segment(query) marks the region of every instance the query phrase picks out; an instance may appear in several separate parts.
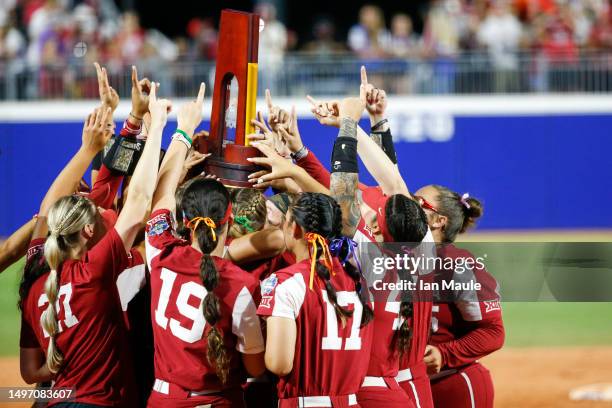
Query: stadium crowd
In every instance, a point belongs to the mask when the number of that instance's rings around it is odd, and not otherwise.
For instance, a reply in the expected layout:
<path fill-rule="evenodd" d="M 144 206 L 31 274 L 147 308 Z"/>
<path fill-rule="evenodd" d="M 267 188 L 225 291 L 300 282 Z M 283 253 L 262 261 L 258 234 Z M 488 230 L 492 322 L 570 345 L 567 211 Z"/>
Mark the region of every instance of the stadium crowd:
<path fill-rule="evenodd" d="M 410 256 L 473 260 L 474 255 L 453 243 L 483 216 L 480 200 L 433 183 L 411 191 L 399 171 L 397 156 L 387 116 L 387 92 L 373 85 L 363 65 L 352 97 L 322 101 L 309 97 L 313 115 L 322 125 L 338 129 L 327 168 L 306 146 L 315 135 L 301 135 L 295 108 L 277 106 L 266 90 L 267 118 L 260 111 L 251 123 L 258 131 L 247 136 L 253 150 L 246 160 L 254 166 L 241 188 L 224 185 L 214 167 L 204 167 L 212 152 L 197 150 L 213 142 L 201 126 L 205 86 L 203 82 L 196 97 L 177 108 L 158 92 L 158 83 L 139 76 L 135 65 L 131 71 L 131 111 L 117 134 L 113 117 L 120 96 L 109 82 L 107 68 L 95 63 L 99 104 L 84 121 L 80 147 L 51 184 L 36 214 L 0 246 L 0 273 L 25 255 L 18 305 L 21 312 L 20 365 L 23 381 L 58 390 L 74 390 L 72 402 L 53 396 L 49 406 L 64 407 L 302 407 L 493 408 L 494 388 L 490 372 L 477 360 L 501 348 L 505 337 L 498 286 L 483 264 L 467 271 L 443 268 L 387 269 L 378 277 L 388 282 L 414 281 L 433 282 L 476 280 L 484 289 L 452 295 L 439 291 L 376 291 L 368 258 L 390 256 L 393 243 Z M 177 127 L 165 152 L 160 145 L 170 110 L 177 109 Z M 362 160 L 377 185 L 361 184 L 358 158 Z M 368 115 L 370 124 L 368 132 L 361 128 L 361 117 Z M 91 164 L 91 188 L 84 179 Z M 273 195 L 263 195 L 271 187 Z"/>
<path fill-rule="evenodd" d="M 322 58 L 338 55 L 352 55 L 364 60 L 429 61 L 435 72 L 443 77 L 456 75 L 456 60 L 471 54 L 485 55 L 488 69 L 497 72 L 491 88 L 497 91 L 519 90 L 523 87 L 518 73 L 522 52 L 532 56 L 534 62 L 561 65 L 565 71 L 576 69 L 581 51 L 591 50 L 607 53 L 612 45 L 612 27 L 609 1 L 602 0 L 431 0 L 417 17 L 401 13 L 387 15 L 377 5 L 365 5 L 359 10 L 357 22 L 346 31 L 329 16 L 314 17 L 311 34 L 298 36 L 297 31 L 278 20 L 275 7 L 268 3 L 258 3 L 254 9 L 264 19 L 266 28 L 260 36 L 260 65 L 264 74 L 273 79 L 284 67 L 286 55 L 296 53 Z M 33 97 L 95 97 L 95 79 L 86 75 L 88 67 L 95 61 L 104 61 L 112 81 L 130 83 L 122 74 L 128 66 L 137 62 L 149 72 L 172 79 L 163 82 L 174 86 L 169 94 L 178 94 L 182 82 L 190 82 L 198 75 L 192 64 L 215 60 L 217 31 L 213 20 L 195 17 L 189 21 L 182 34 L 172 39 L 155 28 L 143 29 L 137 12 L 118 9 L 114 1 L 30 0 L 7 0 L 0 3 L 0 88 L 2 99 Z M 453 81 L 446 81 L 436 92 L 452 92 Z M 390 89 L 394 92 L 409 92 L 416 86 Z M 547 84 L 531 86 L 537 90 L 546 90 Z M 194 80 L 208 81 L 206 72 Z M 571 72 L 563 78 L 571 82 Z M 400 65 L 403 70 L 412 68 L 407 65 Z"/>

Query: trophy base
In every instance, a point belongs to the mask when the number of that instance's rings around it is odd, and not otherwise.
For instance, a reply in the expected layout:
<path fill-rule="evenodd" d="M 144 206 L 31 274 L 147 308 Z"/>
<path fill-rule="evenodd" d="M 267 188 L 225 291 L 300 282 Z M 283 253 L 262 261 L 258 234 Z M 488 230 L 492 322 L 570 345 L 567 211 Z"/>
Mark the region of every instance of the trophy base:
<path fill-rule="evenodd" d="M 236 187 L 253 187 L 252 183 L 249 183 L 248 178 L 250 174 L 260 170 L 262 168 L 245 160 L 250 157 L 256 157 L 261 155 L 259 151 L 253 147 L 230 144 L 225 146 L 225 158 L 217 157 L 212 156 L 205 161 L 205 170 L 207 174 L 214 174 L 225 185 Z"/>

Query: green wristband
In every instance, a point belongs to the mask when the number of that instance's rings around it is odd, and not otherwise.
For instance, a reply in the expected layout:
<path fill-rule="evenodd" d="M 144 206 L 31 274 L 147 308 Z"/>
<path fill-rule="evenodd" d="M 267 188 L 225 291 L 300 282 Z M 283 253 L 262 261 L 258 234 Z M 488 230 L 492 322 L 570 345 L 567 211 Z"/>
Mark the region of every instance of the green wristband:
<path fill-rule="evenodd" d="M 182 135 L 190 144 L 191 145 L 193 144 L 193 140 L 188 135 L 185 131 L 182 130 L 177 128 L 175 131 L 175 133 L 178 133 Z"/>

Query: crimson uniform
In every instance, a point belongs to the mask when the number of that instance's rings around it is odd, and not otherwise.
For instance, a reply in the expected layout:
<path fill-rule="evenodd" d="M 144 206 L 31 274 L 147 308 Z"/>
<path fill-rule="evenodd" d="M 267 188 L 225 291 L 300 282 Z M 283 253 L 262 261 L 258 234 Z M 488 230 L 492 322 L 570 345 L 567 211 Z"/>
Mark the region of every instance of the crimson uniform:
<path fill-rule="evenodd" d="M 335 273 L 331 278 L 332 283 L 336 290 L 338 304 L 353 310 L 353 316 L 348 318 L 344 327 L 339 321 L 332 305 L 328 300 L 324 286 L 317 276 L 314 280 L 313 290 L 308 287 L 311 270 L 311 260 L 307 259 L 272 274 L 261 285 L 261 302 L 258 309 L 258 314 L 264 317 L 282 317 L 296 320 L 297 333 L 293 369 L 287 376 L 280 378 L 278 390 L 280 400 L 279 407 L 358 407 L 355 395 L 366 373 L 369 352 L 371 346 L 372 324 L 360 327 L 363 307 L 355 290 L 355 283 L 336 259 L 332 260 Z"/>
<path fill-rule="evenodd" d="M 482 289 L 476 293 L 462 293 L 460 298 L 453 303 L 435 303 L 433 312 L 431 344 L 439 348 L 442 358 L 442 368 L 440 373 L 430 378 L 435 407 L 472 408 L 486 408 L 493 407 L 494 388 L 489 371 L 476 360 L 502 347 L 504 340 L 504 330 L 497 282 L 486 270 L 477 266 L 460 274 L 453 271 L 436 271 L 446 280 L 473 279 L 482 285 Z M 451 244 L 438 248 L 439 257 L 458 259 L 456 258 L 475 259 L 471 253 Z"/>
<path fill-rule="evenodd" d="M 123 406 L 130 407 L 135 405 L 132 368 L 122 310 L 116 285 L 117 275 L 127 267 L 128 259 L 122 240 L 112 227 L 101 241 L 88 251 L 82 260 L 66 260 L 58 273 L 59 278 L 57 307 L 59 332 L 56 337 L 57 345 L 64 356 L 64 364 L 55 378 L 55 387 L 76 388 L 76 402 L 110 406 Z M 48 298 L 43 289 L 48 273 L 38 278 L 31 287 L 24 304 L 20 343 L 20 347 L 47 349 L 49 337 L 40 324 L 41 316 L 48 306 Z"/>
<path fill-rule="evenodd" d="M 360 404 L 374 407 L 383 406 L 424 407 L 429 405 L 420 405 L 421 400 L 431 400 L 431 392 L 427 375 L 422 361 L 429 334 L 431 317 L 431 299 L 426 296 L 419 297 L 419 291 L 412 292 L 412 315 L 409 323 L 411 335 L 409 349 L 400 361 L 400 353 L 395 349 L 396 331 L 403 324 L 400 315 L 401 295 L 398 291 L 393 292 L 376 290 L 374 309 L 375 338 L 368 371 L 368 375 L 358 396 Z M 387 198 L 379 187 L 370 187 L 362 190 L 364 202 L 376 212 L 379 222 L 385 222 L 383 215 Z M 362 245 L 376 242 L 371 231 L 361 219 L 354 241 L 361 243 L 360 254 L 369 258 L 383 256 L 383 253 L 372 253 L 375 249 L 372 244 L 366 247 Z M 414 251 L 428 257 L 435 255 L 432 235 L 429 229 L 423 240 L 423 244 Z M 412 279 L 419 280 L 430 280 L 432 273 L 422 268 Z M 395 282 L 399 278 L 393 269 L 387 272 L 382 281 Z M 370 284 L 381 277 L 370 276 L 368 280 Z M 385 236 L 386 240 L 391 241 L 391 237 Z"/>
<path fill-rule="evenodd" d="M 151 407 L 190 407 L 209 404 L 213 406 L 243 406 L 241 386 L 241 354 L 255 354 L 264 352 L 264 343 L 256 307 L 252 295 L 259 283 L 255 277 L 226 260 L 216 257 L 212 257 L 220 277 L 214 292 L 219 299 L 221 307 L 221 318 L 215 326 L 222 332 L 225 347 L 230 360 L 230 371 L 227 383 L 223 386 L 206 358 L 208 326 L 201 309 L 201 304 L 207 293 L 202 283 L 199 267 L 202 255 L 186 241 L 175 237 L 172 225 L 172 216 L 169 210 L 161 209 L 151 214 L 146 229 L 146 247 L 151 283 L 151 310 L 155 347 L 154 363 L 156 380 L 149 402 Z"/>

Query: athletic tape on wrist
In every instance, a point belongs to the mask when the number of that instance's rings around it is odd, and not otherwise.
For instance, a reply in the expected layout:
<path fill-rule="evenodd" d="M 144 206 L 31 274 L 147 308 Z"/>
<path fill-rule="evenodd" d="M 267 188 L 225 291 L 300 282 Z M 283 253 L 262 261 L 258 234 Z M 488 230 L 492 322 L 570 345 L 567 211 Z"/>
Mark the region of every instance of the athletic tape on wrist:
<path fill-rule="evenodd" d="M 357 139 L 350 137 L 338 137 L 335 142 L 332 154 L 331 166 L 332 172 L 358 173 L 357 148 Z"/>

